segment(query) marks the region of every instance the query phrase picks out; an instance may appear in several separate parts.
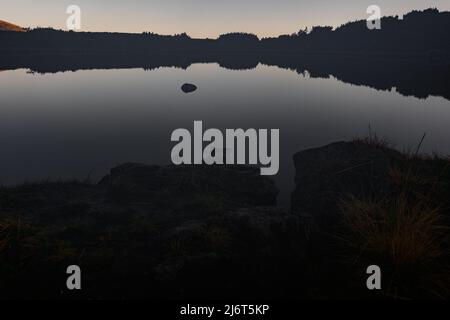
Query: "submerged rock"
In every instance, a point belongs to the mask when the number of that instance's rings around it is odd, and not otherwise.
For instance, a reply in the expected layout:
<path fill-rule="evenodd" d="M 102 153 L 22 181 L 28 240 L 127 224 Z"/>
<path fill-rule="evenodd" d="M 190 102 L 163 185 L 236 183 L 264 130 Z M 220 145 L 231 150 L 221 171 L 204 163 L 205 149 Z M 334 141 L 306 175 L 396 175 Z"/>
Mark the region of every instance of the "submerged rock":
<path fill-rule="evenodd" d="M 184 83 L 186 84 L 183 84 L 181 88 L 184 93 L 189 93 L 193 92 L 197 90 L 197 86 L 193 84 L 188 83 Z"/>

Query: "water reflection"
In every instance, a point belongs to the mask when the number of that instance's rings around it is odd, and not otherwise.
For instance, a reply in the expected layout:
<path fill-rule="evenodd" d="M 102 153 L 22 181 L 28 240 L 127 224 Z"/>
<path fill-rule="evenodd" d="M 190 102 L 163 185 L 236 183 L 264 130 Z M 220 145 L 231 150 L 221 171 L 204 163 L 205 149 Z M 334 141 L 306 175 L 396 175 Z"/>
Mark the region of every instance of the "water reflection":
<path fill-rule="evenodd" d="M 287 204 L 294 177 L 292 155 L 299 150 L 368 134 L 369 126 L 380 135 L 387 138 L 403 149 L 414 146 L 426 131 L 427 137 L 423 147 L 424 152 L 436 151 L 450 155 L 450 130 L 448 123 L 450 116 L 450 102 L 444 98 L 447 94 L 445 86 L 430 85 L 422 87 L 416 84 L 417 77 L 408 78 L 408 72 L 421 73 L 426 84 L 426 74 L 432 75 L 434 71 L 405 70 L 403 76 L 391 79 L 383 88 L 376 88 L 384 71 L 373 74 L 352 69 L 354 74 L 364 74 L 357 83 L 350 82 L 351 72 L 336 66 L 334 72 L 301 67 L 287 68 L 259 64 L 251 70 L 239 71 L 222 68 L 216 63 L 183 65 L 186 69 L 171 67 L 156 68 L 150 72 L 140 69 L 88 70 L 78 72 L 30 74 L 24 69 L 2 72 L 0 76 L 0 130 L 2 155 L 0 159 L 1 183 L 12 184 L 41 179 L 100 178 L 112 167 L 128 161 L 162 164 L 170 163 L 170 133 L 177 128 L 190 128 L 195 120 L 202 120 L 205 127 L 225 128 L 280 128 L 280 172 L 275 179 L 282 192 L 280 198 L 282 204 Z M 194 94 L 186 95 L 179 89 L 184 82 L 193 82 L 200 88 Z M 423 98 L 429 95 L 443 96 L 423 99 L 403 95 L 413 91 L 413 95 Z M 31 67 L 36 72 L 48 72 L 40 67 Z M 436 72 L 435 77 L 449 76 Z M 414 91 L 414 87 L 420 87 L 423 91 Z M 372 64 L 366 68 L 378 69 Z M 92 69 L 88 66 L 77 69 Z"/>
<path fill-rule="evenodd" d="M 293 70 L 300 74 L 308 73 L 311 78 L 323 78 L 334 77 L 346 83 L 368 86 L 380 90 L 395 90 L 403 95 L 424 98 L 431 96 L 440 96 L 450 100 L 450 88 L 447 84 L 450 80 L 450 63 L 446 61 L 437 61 L 435 57 L 424 55 L 375 56 L 355 54 L 294 54 L 254 53 L 246 55 L 240 54 L 218 54 L 210 53 L 206 55 L 197 54 L 193 55 L 186 54 L 180 55 L 166 54 L 160 55 L 136 54 L 90 54 L 48 54 L 0 55 L 0 69 L 7 70 L 26 68 L 32 72 L 43 73 L 52 73 L 66 71 L 101 69 L 118 69 L 141 68 L 145 70 L 152 70 L 164 67 L 174 67 L 186 69 L 193 64 L 202 63 L 216 63 L 224 68 L 232 70 L 249 70 L 254 69 L 260 64 Z"/>

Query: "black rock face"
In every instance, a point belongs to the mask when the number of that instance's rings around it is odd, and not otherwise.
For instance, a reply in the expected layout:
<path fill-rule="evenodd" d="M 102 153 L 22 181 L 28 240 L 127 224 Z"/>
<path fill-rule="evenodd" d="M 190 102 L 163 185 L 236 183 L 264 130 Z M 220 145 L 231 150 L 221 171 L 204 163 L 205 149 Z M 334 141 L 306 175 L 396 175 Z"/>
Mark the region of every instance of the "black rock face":
<path fill-rule="evenodd" d="M 189 93 L 193 92 L 197 90 L 197 86 L 196 86 L 193 84 L 185 83 L 187 84 L 183 84 L 181 88 L 184 93 Z"/>
<path fill-rule="evenodd" d="M 387 148 L 380 148 L 362 143 L 350 142 L 337 142 L 319 148 L 304 150 L 294 155 L 294 162 L 296 170 L 295 180 L 296 188 L 291 197 L 292 210 L 298 214 L 311 217 L 315 222 L 323 227 L 334 223 L 339 210 L 339 201 L 351 195 L 358 198 L 371 198 L 389 194 L 393 188 L 389 175 L 391 163 L 402 159 L 402 155 L 397 151 Z"/>

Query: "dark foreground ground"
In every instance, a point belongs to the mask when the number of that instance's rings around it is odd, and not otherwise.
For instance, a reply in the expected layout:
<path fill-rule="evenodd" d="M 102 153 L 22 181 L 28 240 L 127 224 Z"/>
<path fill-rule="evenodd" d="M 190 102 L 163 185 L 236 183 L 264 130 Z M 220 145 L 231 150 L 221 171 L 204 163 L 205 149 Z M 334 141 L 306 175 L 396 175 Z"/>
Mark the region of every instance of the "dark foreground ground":
<path fill-rule="evenodd" d="M 316 149 L 301 151 L 293 157 L 296 167 L 296 189 L 292 195 L 291 209 L 276 208 L 277 188 L 270 179 L 259 176 L 259 170 L 246 167 L 164 167 L 136 164 L 125 164 L 114 169 L 97 184 L 77 182 L 44 182 L 0 189 L 0 298 L 72 299 L 193 298 L 237 298 L 350 299 L 354 298 L 441 299 L 450 297 L 449 231 L 450 163 L 449 159 L 420 157 L 416 154 L 401 154 L 373 138 L 359 141 L 337 143 Z M 74 292 L 66 289 L 66 267 L 73 264 L 82 268 L 82 290 Z M 382 272 L 382 291 L 369 291 L 366 287 L 366 268 L 370 265 L 380 265 Z"/>

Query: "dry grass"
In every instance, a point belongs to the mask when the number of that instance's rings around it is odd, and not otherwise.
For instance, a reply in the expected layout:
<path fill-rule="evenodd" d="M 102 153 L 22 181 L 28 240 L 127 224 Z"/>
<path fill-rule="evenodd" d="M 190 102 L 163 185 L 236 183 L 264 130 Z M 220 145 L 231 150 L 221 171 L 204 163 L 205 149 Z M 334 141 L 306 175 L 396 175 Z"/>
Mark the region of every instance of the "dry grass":
<path fill-rule="evenodd" d="M 0 220 L 0 253 L 3 253 L 10 248 L 18 243 L 20 243 L 22 239 L 22 225 L 20 217 L 19 219 L 4 219 Z"/>
<path fill-rule="evenodd" d="M 389 171 L 390 179 L 397 191 L 390 195 L 380 199 L 353 199 L 342 201 L 340 205 L 343 216 L 345 234 L 339 237 L 344 241 L 346 250 L 351 256 L 346 255 L 347 263 L 349 258 L 360 265 L 379 264 L 384 272 L 384 283 L 388 284 L 382 292 L 389 297 L 396 297 L 400 294 L 407 297 L 450 297 L 450 252 L 448 248 L 450 242 L 449 232 L 448 201 L 450 166 L 448 159 L 435 156 L 431 157 L 420 156 L 419 153 L 426 136 L 424 133 L 416 149 L 403 155 L 404 160 L 398 163 L 393 163 Z M 386 140 L 380 139 L 375 135 L 370 134 L 369 137 L 355 141 L 379 148 L 385 148 L 389 146 Z"/>
<path fill-rule="evenodd" d="M 449 231 L 445 208 L 441 208 L 439 202 L 429 193 L 430 189 L 422 187 L 437 185 L 436 179 L 415 174 L 410 168 L 391 168 L 391 174 L 392 181 L 402 189 L 397 195 L 388 198 L 376 200 L 366 200 L 352 199 L 344 201 L 340 205 L 347 233 L 341 237 L 356 264 L 379 264 L 387 272 L 388 286 L 384 291 L 385 295 L 396 296 L 401 290 L 403 296 L 418 296 L 430 295 L 434 297 L 448 296 L 450 292 L 450 270 L 448 266 L 449 252 L 448 248 L 449 240 Z M 426 194 L 420 191 L 427 190 Z"/>
<path fill-rule="evenodd" d="M 386 138 L 382 138 L 377 135 L 377 134 L 372 132 L 371 128 L 369 127 L 369 135 L 362 138 L 360 137 L 355 137 L 352 141 L 355 143 L 359 144 L 363 144 L 376 148 L 385 149 L 390 147 L 390 143 L 389 142 Z"/>
<path fill-rule="evenodd" d="M 44 229 L 30 224 L 19 218 L 6 218 L 0 219 L 0 269 L 8 266 L 17 270 L 25 266 L 32 266 L 35 261 L 51 261 L 55 262 L 60 261 L 64 261 L 69 258 L 73 258 L 75 254 L 74 250 L 63 241 L 59 241 L 49 238 Z"/>
<path fill-rule="evenodd" d="M 210 249 L 214 252 L 221 252 L 228 249 L 232 242 L 232 236 L 226 229 L 216 226 L 209 226 L 204 232 L 204 237 L 205 241 Z"/>
<path fill-rule="evenodd" d="M 388 262 L 396 269 L 401 269 L 422 266 L 443 257 L 447 254 L 446 248 L 443 248 L 442 241 L 448 231 L 443 214 L 439 208 L 431 207 L 424 203 L 411 204 L 405 197 L 401 196 L 394 201 L 372 201 L 354 200 L 342 202 L 341 208 L 344 215 L 344 222 L 350 228 L 349 245 L 357 247 L 374 258 Z"/>
<path fill-rule="evenodd" d="M 10 218 L 0 220 L 0 256 L 1 260 L 0 263 L 13 263 L 19 266 L 29 257 L 29 255 L 36 252 L 40 245 L 38 237 L 35 236 L 35 228 L 24 222 L 19 218 L 14 219 Z"/>

